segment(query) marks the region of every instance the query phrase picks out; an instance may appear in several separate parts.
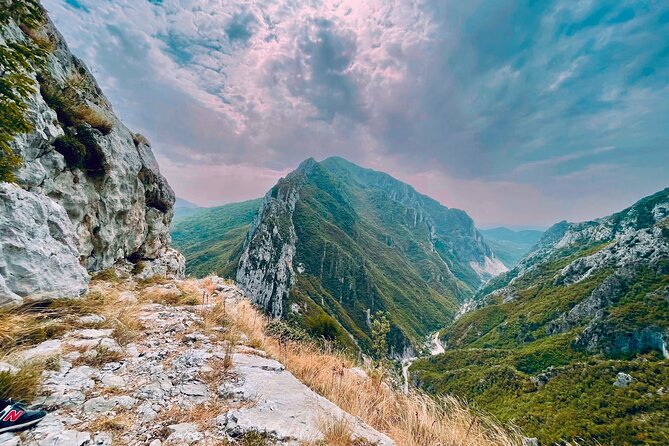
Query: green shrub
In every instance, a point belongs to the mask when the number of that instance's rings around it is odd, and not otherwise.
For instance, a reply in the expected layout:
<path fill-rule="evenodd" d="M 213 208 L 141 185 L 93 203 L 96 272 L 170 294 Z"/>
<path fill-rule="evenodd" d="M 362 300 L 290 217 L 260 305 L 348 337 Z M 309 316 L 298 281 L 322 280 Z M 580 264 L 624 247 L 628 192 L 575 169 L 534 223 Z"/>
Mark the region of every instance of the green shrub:
<path fill-rule="evenodd" d="M 271 320 L 266 327 L 266 334 L 283 342 L 308 342 L 312 340 L 308 333 L 301 328 L 283 320 Z"/>
<path fill-rule="evenodd" d="M 24 100 L 35 92 L 34 81 L 28 74 L 43 64 L 45 51 L 33 42 L 25 44 L 18 42 L 6 42 L 0 45 L 0 96 L 0 181 L 15 181 L 14 171 L 20 167 L 22 163 L 21 158 L 13 152 L 10 144 L 17 135 L 32 131 L 32 126 L 26 117 L 27 106 Z M 4 6 L 0 14 L 0 26 L 5 25 L 12 19 L 24 28 L 33 29 L 41 26 L 44 20 L 42 8 L 36 0 L 13 1 L 9 6 Z"/>
<path fill-rule="evenodd" d="M 106 160 L 102 149 L 95 139 L 95 137 L 91 129 L 83 124 L 74 129 L 67 129 L 65 135 L 57 139 L 54 144 L 55 150 L 63 155 L 68 166 L 72 168 L 79 168 L 85 170 L 91 174 L 100 174 L 106 172 Z"/>
<path fill-rule="evenodd" d="M 329 341 L 335 341 L 337 338 L 340 330 L 338 324 L 335 319 L 328 315 L 323 313 L 322 313 L 308 317 L 305 321 L 309 332 L 312 336 L 325 339 Z"/>

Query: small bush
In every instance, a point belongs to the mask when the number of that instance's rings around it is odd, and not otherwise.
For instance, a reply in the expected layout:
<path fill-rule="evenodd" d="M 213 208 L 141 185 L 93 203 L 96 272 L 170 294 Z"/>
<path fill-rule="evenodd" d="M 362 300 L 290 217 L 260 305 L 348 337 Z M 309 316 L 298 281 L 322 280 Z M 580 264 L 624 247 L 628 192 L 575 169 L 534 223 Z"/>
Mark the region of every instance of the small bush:
<path fill-rule="evenodd" d="M 83 168 L 84 162 L 87 154 L 87 150 L 83 143 L 82 143 L 74 136 L 66 134 L 56 140 L 54 144 L 55 148 L 65 159 L 68 166 Z"/>
<path fill-rule="evenodd" d="M 22 166 L 22 161 L 21 157 L 13 153 L 10 148 L 4 147 L 0 147 L 0 181 L 4 181 L 11 182 L 15 181 L 14 171 L 18 169 Z"/>
<path fill-rule="evenodd" d="M 268 335 L 278 340 L 283 343 L 290 342 L 308 342 L 313 341 L 311 337 L 306 331 L 299 327 L 278 319 L 276 320 L 271 320 L 267 325 L 265 332 Z"/>
<path fill-rule="evenodd" d="M 309 333 L 316 338 L 322 338 L 331 341 L 335 341 L 337 338 L 340 330 L 338 324 L 334 318 L 324 313 L 323 314 L 319 314 L 309 317 L 305 320 Z"/>
<path fill-rule="evenodd" d="M 85 170 L 91 174 L 99 174 L 104 173 L 107 169 L 105 156 L 101 147 L 97 142 L 91 128 L 85 125 L 79 125 L 76 129 L 68 128 L 65 135 L 57 139 L 54 144 L 55 149 L 63 155 L 68 166 L 72 168 L 79 168 Z"/>

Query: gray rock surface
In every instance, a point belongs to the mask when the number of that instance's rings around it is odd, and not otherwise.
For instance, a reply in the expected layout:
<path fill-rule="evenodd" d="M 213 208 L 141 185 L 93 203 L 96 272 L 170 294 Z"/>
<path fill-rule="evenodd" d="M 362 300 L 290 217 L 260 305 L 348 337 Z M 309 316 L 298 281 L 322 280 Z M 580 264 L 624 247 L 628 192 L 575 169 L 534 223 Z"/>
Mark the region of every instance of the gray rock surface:
<path fill-rule="evenodd" d="M 624 388 L 630 385 L 633 381 L 633 380 L 632 376 L 626 373 L 620 372 L 619 372 L 614 383 L 613 382 L 613 386 L 617 387 Z"/>
<path fill-rule="evenodd" d="M 374 430 L 355 417 L 348 414 L 328 400 L 317 394 L 298 380 L 277 361 L 248 354 L 235 354 L 233 359 L 235 370 L 239 375 L 239 379 L 226 388 L 229 393 L 244 401 L 254 402 L 253 404 L 228 412 L 225 421 L 225 429 L 234 436 L 253 431 L 265 432 L 283 441 L 317 441 L 323 439 L 322 427 L 324 423 L 336 421 L 346 423 L 349 427 L 354 438 L 363 438 L 380 446 L 393 445 L 393 441 L 386 436 Z"/>
<path fill-rule="evenodd" d="M 89 278 L 86 269 L 80 265 L 75 229 L 64 209 L 55 201 L 44 195 L 27 191 L 15 185 L 0 182 L 0 306 L 12 303 L 20 303 L 23 297 L 75 297 L 81 295 L 87 288 Z"/>
<path fill-rule="evenodd" d="M 240 260 L 236 280 L 238 285 L 254 303 L 262 308 L 273 317 L 282 317 L 284 310 L 284 302 L 288 297 L 295 280 L 293 266 L 293 259 L 295 255 L 297 238 L 292 218 L 306 176 L 315 164 L 315 160 L 308 160 L 301 164 L 299 168 L 283 179 L 267 193 L 259 211 L 250 228 Z"/>
<path fill-rule="evenodd" d="M 147 273 L 178 275 L 183 274 L 183 259 L 173 251 L 167 252 L 170 242 L 169 226 L 173 214 L 174 194 L 161 173 L 146 139 L 129 131 L 118 118 L 85 65 L 71 54 L 64 40 L 51 22 L 38 32 L 50 41 L 54 49 L 49 54 L 36 93 L 26 99 L 32 132 L 15 137 L 11 148 L 23 159 L 23 166 L 16 172 L 17 186 L 0 185 L 0 305 L 19 303 L 22 296 L 76 295 L 86 288 L 87 280 L 86 271 L 92 272 L 111 267 L 120 260 L 145 261 L 151 265 Z M 96 143 L 98 164 L 95 169 L 69 162 L 56 148 L 57 140 L 65 135 L 77 135 L 84 132 Z M 80 107 L 84 107 L 96 119 L 107 123 L 108 128 L 60 122 L 52 101 L 47 104 L 48 96 L 44 92 L 47 87 Z M 0 28 L 0 40 L 7 42 L 25 42 L 29 39 L 13 20 Z M 33 78 L 38 79 L 37 73 L 29 73 Z M 167 260 L 157 260 L 167 254 Z"/>

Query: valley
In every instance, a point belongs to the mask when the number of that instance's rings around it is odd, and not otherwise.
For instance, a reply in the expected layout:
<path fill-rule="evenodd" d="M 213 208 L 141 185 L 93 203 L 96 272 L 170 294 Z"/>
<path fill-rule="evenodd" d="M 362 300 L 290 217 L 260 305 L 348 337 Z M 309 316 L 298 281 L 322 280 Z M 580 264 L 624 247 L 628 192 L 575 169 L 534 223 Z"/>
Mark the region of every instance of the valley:
<path fill-rule="evenodd" d="M 662 444 L 667 437 L 666 424 L 667 385 L 669 376 L 666 348 L 669 325 L 669 189 L 665 189 L 616 214 L 593 221 L 574 224 L 562 222 L 549 229 L 535 247 L 511 271 L 492 280 L 476 294 L 474 307 L 439 334 L 447 348 L 445 354 L 415 362 L 410 371 L 416 385 L 436 394 L 460 394 L 504 420 L 511 420 L 546 444 L 562 439 L 579 439 L 584 443 L 623 444 Z M 620 379 L 631 375 L 630 384 L 617 385 Z"/>
<path fill-rule="evenodd" d="M 254 273 L 227 270 L 270 313 L 307 329 L 312 336 L 329 338 L 351 350 L 369 350 L 369 319 L 375 307 L 389 312 L 391 325 L 389 354 L 399 360 L 404 391 L 416 386 L 436 395 L 459 395 L 506 422 L 513 422 L 546 445 L 559 440 L 609 443 L 614 435 L 632 445 L 638 436 L 657 440 L 666 434 L 658 425 L 665 416 L 667 380 L 667 290 L 669 286 L 668 220 L 669 190 L 661 191 L 612 216 L 585 223 L 559 223 L 545 232 L 497 230 L 474 233 L 473 225 L 466 232 L 485 255 L 525 251 L 521 257 L 506 256 L 511 270 L 494 277 L 479 277 L 477 286 L 458 254 L 448 258 L 440 240 L 432 237 L 435 218 L 421 196 L 381 173 L 366 171 L 341 159 L 305 164 L 270 191 L 262 204 L 255 200 L 242 225 L 250 234 L 237 233 L 231 239 L 247 253 L 239 265 L 261 268 L 260 280 L 244 278 Z M 357 258 L 369 273 L 363 283 L 355 276 Z M 413 297 L 426 283 L 430 294 L 446 300 Z M 616 387 L 618 376 L 632 376 L 630 386 Z M 654 420 L 650 427 L 642 419 L 626 415 L 636 411 Z M 317 314 L 329 331 L 313 324 L 310 314 Z M 174 232 L 177 245 L 185 224 L 177 222 Z M 385 270 L 404 281 L 389 283 Z M 373 287 L 371 293 L 361 293 L 360 283 Z M 268 259 L 266 264 L 253 259 L 253 249 L 258 249 L 258 258 Z M 374 257 L 358 246 L 373 247 Z M 434 311 L 435 319 L 425 318 L 425 313 Z M 188 230 L 195 230 L 197 222 L 193 219 Z M 421 313 L 418 325 L 410 320 Z M 416 270 L 403 262 L 410 259 Z M 284 276 L 270 275 L 284 270 Z"/>
<path fill-rule="evenodd" d="M 442 25 L 422 5 L 381 2 L 288 3 L 147 1 L 143 2 L 44 0 L 0 0 L 0 401 L 0 446 L 184 446 L 297 446 L 657 446 L 669 444 L 669 200 L 663 135 L 655 121 L 643 128 L 641 120 L 666 115 L 647 105 L 668 89 L 651 81 L 663 64 L 623 60 L 621 29 L 668 24 L 669 10 L 641 20 L 658 2 L 614 15 L 608 6 L 581 17 L 569 8 L 531 4 L 537 25 L 558 24 L 542 34 L 527 23 L 496 26 L 526 12 L 519 3 L 509 18 L 489 4 L 446 2 L 448 32 L 436 38 L 431 33 Z M 600 23 L 607 28 L 585 38 L 620 58 L 603 65 L 632 68 L 600 92 L 576 82 L 595 57 L 563 57 L 577 37 Z M 557 70 L 554 74 L 524 67 L 534 35 L 562 38 L 557 55 L 533 63 Z M 595 106 L 635 116 L 587 115 L 584 98 L 554 106 L 563 115 L 550 115 L 550 96 L 564 84 L 560 97 L 580 90 L 598 98 Z M 485 37 L 470 19 L 482 9 L 497 42 L 474 49 Z M 175 195 L 174 188 L 193 200 L 211 203 L 233 197 L 257 198 L 208 208 Z M 413 58 L 450 53 L 432 72 Z M 129 128 L 113 108 L 111 100 L 155 142 Z M 517 39 L 524 47 L 514 57 L 495 58 Z M 480 70 L 479 82 L 463 89 L 473 68 Z M 557 220 L 546 231 L 492 227 L 501 221 L 513 228 L 542 228 Z M 634 109 L 616 99 L 634 91 Z M 648 45 L 654 57 L 666 57 L 664 47 Z M 554 79 L 528 94 L 534 79 Z M 531 111 L 529 97 L 541 100 L 541 112 Z M 77 42 L 76 51 L 70 49 L 62 31 Z M 96 63 L 90 70 L 76 52 Z M 409 19 L 406 29 L 387 31 Z M 522 83 L 520 96 L 506 98 Z"/>

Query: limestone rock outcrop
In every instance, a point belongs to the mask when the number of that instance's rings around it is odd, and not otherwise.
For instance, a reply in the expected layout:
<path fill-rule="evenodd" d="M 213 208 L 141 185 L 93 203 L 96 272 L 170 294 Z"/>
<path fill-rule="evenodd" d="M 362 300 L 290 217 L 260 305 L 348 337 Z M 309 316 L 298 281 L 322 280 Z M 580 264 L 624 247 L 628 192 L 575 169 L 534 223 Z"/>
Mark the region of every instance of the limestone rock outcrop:
<path fill-rule="evenodd" d="M 0 182 L 0 306 L 21 301 L 21 296 L 53 294 L 75 296 L 85 291 L 88 280 L 87 270 L 79 264 L 74 227 L 63 208 L 47 197 L 31 193 L 11 184 Z"/>
<path fill-rule="evenodd" d="M 41 24 L 33 30 L 24 24 L 18 7 L 16 14 L 0 26 L 0 45 L 19 44 L 32 48 L 46 48 L 45 56 L 37 62 L 33 60 L 24 74 L 34 80 L 34 92 L 24 98 L 27 108 L 25 115 L 32 130 L 15 137 L 11 143 L 12 151 L 22 159 L 22 167 L 15 172 L 16 185 L 2 184 L 0 200 L 2 206 L 0 240 L 0 304 L 20 301 L 19 297 L 49 295 L 76 295 L 86 288 L 88 277 L 85 273 L 106 269 L 125 259 L 159 265 L 156 271 L 183 274 L 183 262 L 171 251 L 169 261 L 158 260 L 169 251 L 170 239 L 169 230 L 175 198 L 173 191 L 160 172 L 148 141 L 140 135 L 134 134 L 121 122 L 85 65 L 70 52 L 64 40 L 44 12 Z M 0 5 L 9 7 L 8 0 L 1 0 Z"/>

